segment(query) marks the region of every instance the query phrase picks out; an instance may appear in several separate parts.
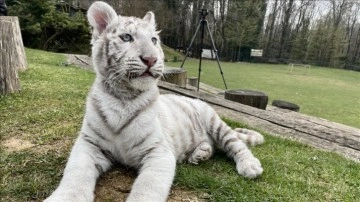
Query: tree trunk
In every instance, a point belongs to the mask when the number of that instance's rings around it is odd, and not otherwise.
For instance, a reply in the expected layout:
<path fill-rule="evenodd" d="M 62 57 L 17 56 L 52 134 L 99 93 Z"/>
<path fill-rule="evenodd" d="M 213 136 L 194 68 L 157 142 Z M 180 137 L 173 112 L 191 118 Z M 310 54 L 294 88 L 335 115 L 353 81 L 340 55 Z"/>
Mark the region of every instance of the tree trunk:
<path fill-rule="evenodd" d="M 15 92 L 20 90 L 20 85 L 18 75 L 18 71 L 21 71 L 27 69 L 27 65 L 26 58 L 19 25 L 18 18 L 13 16 L 0 16 L 0 78 L 0 94 L 5 94 Z"/>
<path fill-rule="evenodd" d="M 27 69 L 27 64 L 25 52 L 22 39 L 20 28 L 19 24 L 18 17 L 14 16 L 0 16 L 0 49 L 4 49 L 11 54 L 10 62 L 12 66 L 13 66 L 18 70 L 22 71 Z"/>
<path fill-rule="evenodd" d="M 288 56 L 284 56 L 282 52 L 286 52 L 286 50 L 288 47 L 288 41 L 290 33 L 290 19 L 293 12 L 293 10 L 294 0 L 289 0 L 289 2 L 284 2 L 283 8 L 284 10 L 284 18 L 282 23 L 282 27 L 280 39 L 280 44 L 278 54 L 278 58 L 288 58 Z"/>
<path fill-rule="evenodd" d="M 268 57 L 273 57 L 273 55 L 270 55 L 270 48 L 274 42 L 273 43 L 274 28 L 277 15 L 278 0 L 275 0 L 274 6 L 272 12 L 269 16 L 269 20 L 268 24 L 270 23 L 268 32 L 269 34 L 266 42 L 265 49 L 265 56 Z"/>
<path fill-rule="evenodd" d="M 49 45 L 58 35 L 62 33 L 62 31 L 56 31 L 56 33 L 54 34 L 45 41 L 43 45 L 43 50 L 48 51 L 49 47 Z"/>

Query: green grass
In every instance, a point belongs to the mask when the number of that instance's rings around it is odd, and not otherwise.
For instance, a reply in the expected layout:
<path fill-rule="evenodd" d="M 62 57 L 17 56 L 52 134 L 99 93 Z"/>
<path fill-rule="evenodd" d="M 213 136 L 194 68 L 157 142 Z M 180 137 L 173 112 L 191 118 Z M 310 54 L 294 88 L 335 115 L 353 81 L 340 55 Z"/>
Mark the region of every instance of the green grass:
<path fill-rule="evenodd" d="M 173 61 L 175 57 L 176 58 L 178 59 L 176 60 L 181 60 L 183 59 L 183 55 L 180 53 L 175 51 L 169 47 L 164 45 L 162 45 L 163 50 L 165 55 L 165 60 L 169 61 Z"/>
<path fill-rule="evenodd" d="M 22 151 L 14 152 L 6 152 L 1 147 L 1 168 L 0 201 L 26 201 L 43 199 L 52 191 L 48 188 L 58 185 L 58 180 L 64 167 L 71 145 L 60 144 L 67 148 L 56 148 L 53 150 L 43 149 L 43 146 L 56 146 L 65 141 L 73 142 L 80 128 L 84 112 L 84 106 L 87 93 L 95 77 L 93 73 L 76 67 L 68 67 L 62 66 L 66 58 L 60 54 L 56 54 L 35 50 L 26 49 L 26 52 L 29 68 L 26 72 L 20 73 L 21 88 L 21 92 L 0 97 L 0 136 L 2 142 L 11 138 L 26 140 L 35 145 L 34 148 Z"/>
<path fill-rule="evenodd" d="M 327 119 L 336 122 L 355 127 L 360 128 L 360 72 L 328 68 L 312 67 L 309 73 L 305 74 L 306 72 L 304 67 L 296 67 L 294 71 L 290 72 L 287 65 L 256 64 L 250 63 L 233 63 L 221 62 L 221 66 L 229 89 L 250 89 L 265 92 L 269 98 L 268 104 L 277 99 L 284 100 L 298 104 L 300 107 L 300 112 L 306 114 Z M 216 61 L 203 60 L 202 68 L 201 81 L 215 87 L 225 89 Z M 188 59 L 185 63 L 184 67 L 188 72 L 188 76 L 198 76 L 198 60 L 194 59 Z M 167 62 L 168 65 L 174 67 L 180 67 L 180 63 Z"/>
<path fill-rule="evenodd" d="M 7 120 L 0 122 L 2 138 L 20 136 L 32 141 L 36 144 L 45 143 L 49 140 L 60 139 L 69 134 L 75 133 L 79 128 L 78 120 L 83 117 L 84 101 L 91 84 L 95 77 L 93 73 L 76 67 L 68 67 L 62 66 L 65 59 L 62 55 L 32 50 L 27 50 L 26 54 L 28 59 L 29 67 L 27 71 L 20 74 L 21 87 L 22 87 L 21 93 L 0 97 L 0 102 L 1 120 Z M 33 134 L 40 135 L 34 139 Z"/>
<path fill-rule="evenodd" d="M 3 141 L 13 137 L 30 141 L 36 146 L 29 149 L 10 152 L 2 149 L 0 156 L 0 201 L 41 201 L 57 186 L 61 177 L 72 143 L 75 139 L 80 128 L 84 112 L 84 106 L 86 95 L 94 78 L 94 73 L 75 67 L 65 67 L 61 65 L 65 58 L 61 55 L 28 49 L 26 52 L 29 64 L 29 70 L 20 74 L 22 89 L 21 93 L 8 95 L 0 97 L 0 134 Z M 266 143 L 251 150 L 260 159 L 264 168 L 264 173 L 260 178 L 253 180 L 244 179 L 236 173 L 234 162 L 218 151 L 214 158 L 197 166 L 182 164 L 178 166 L 176 178 L 174 184 L 198 192 L 201 197 L 206 193 L 207 200 L 212 201 L 353 201 L 359 200 L 360 180 L 360 164 L 346 159 L 336 154 L 320 151 L 298 143 L 265 134 Z M 225 119 L 233 127 L 240 127 L 239 123 Z"/>
<path fill-rule="evenodd" d="M 358 200 L 360 187 L 359 176 L 360 164 L 352 162 L 332 153 L 322 152 L 309 146 L 265 134 L 265 144 L 252 148 L 252 152 L 259 158 L 264 168 L 264 172 L 261 177 L 254 180 L 249 180 L 237 175 L 234 162 L 227 158 L 225 154 L 217 152 L 212 160 L 204 162 L 198 166 L 188 165 L 179 166 L 175 183 L 181 186 L 189 187 L 209 194 L 211 201 L 317 201 L 354 201 Z M 225 120 L 231 127 L 244 127 L 240 124 L 225 118 Z"/>

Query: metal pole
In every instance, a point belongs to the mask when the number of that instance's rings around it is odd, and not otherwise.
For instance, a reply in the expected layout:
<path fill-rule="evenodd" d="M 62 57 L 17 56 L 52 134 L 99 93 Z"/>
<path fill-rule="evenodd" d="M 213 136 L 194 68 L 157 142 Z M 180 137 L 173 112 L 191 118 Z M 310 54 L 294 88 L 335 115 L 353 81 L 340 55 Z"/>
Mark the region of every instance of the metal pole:
<path fill-rule="evenodd" d="M 199 59 L 198 79 L 197 87 L 197 91 L 199 91 L 199 87 L 200 83 L 202 59 L 203 45 L 204 35 L 205 27 L 204 29 L 205 23 L 209 33 L 212 44 L 212 46 L 214 50 L 218 66 L 224 83 L 226 89 L 227 91 L 227 86 L 220 63 L 216 47 L 209 28 L 206 18 L 206 16 L 208 13 L 206 9 L 202 9 L 200 13 L 201 13 L 201 19 L 194 35 L 191 41 L 189 46 L 188 46 L 186 54 L 184 59 L 181 65 L 181 68 L 183 68 L 183 66 L 188 56 L 188 54 L 191 48 L 197 34 L 200 28 L 201 28 L 201 35 Z"/>
<path fill-rule="evenodd" d="M 201 74 L 201 70 L 202 58 L 203 46 L 204 32 L 204 28 L 206 21 L 204 15 L 201 21 L 201 35 L 199 56 L 199 65 L 198 76 L 198 80 L 197 91 L 199 91 L 199 87 Z"/>
<path fill-rule="evenodd" d="M 214 48 L 215 55 L 219 69 L 225 86 L 226 91 L 227 90 L 227 86 L 223 73 L 219 60 L 216 47 L 215 46 L 213 38 L 210 30 L 206 20 L 205 19 L 206 23 L 207 26 L 206 26 L 209 33 L 212 44 L 213 50 Z"/>
<path fill-rule="evenodd" d="M 5 0 L 0 0 L 0 16 L 7 16 L 7 8 Z"/>
<path fill-rule="evenodd" d="M 194 34 L 189 46 L 188 47 L 186 51 L 186 54 L 184 59 L 180 67 L 181 68 L 183 68 L 183 66 L 188 56 L 189 51 L 190 51 L 193 44 L 195 38 L 199 30 L 201 23 L 201 21 L 199 21 L 199 24 L 196 30 L 195 34 Z"/>

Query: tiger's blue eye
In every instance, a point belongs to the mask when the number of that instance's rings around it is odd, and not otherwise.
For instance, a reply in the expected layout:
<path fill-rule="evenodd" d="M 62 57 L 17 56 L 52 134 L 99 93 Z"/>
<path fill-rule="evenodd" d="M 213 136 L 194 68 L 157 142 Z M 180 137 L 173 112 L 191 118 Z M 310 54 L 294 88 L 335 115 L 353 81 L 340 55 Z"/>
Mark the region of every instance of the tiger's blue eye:
<path fill-rule="evenodd" d="M 158 39 L 154 37 L 151 39 L 154 45 L 156 45 L 158 40 Z"/>
<path fill-rule="evenodd" d="M 124 34 L 120 35 L 120 38 L 125 42 L 130 42 L 134 41 L 133 37 L 129 34 Z"/>

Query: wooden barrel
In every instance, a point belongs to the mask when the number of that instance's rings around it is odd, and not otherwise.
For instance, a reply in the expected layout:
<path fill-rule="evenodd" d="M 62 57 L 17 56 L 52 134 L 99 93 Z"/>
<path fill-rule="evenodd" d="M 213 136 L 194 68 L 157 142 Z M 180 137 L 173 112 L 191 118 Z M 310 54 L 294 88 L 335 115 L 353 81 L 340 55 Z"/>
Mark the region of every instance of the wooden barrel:
<path fill-rule="evenodd" d="M 243 104 L 265 110 L 268 102 L 268 97 L 265 93 L 257 91 L 249 90 L 244 90 L 241 89 L 237 90 L 231 90 L 225 91 L 225 99 L 241 103 L 242 104 Z"/>
<path fill-rule="evenodd" d="M 163 71 L 163 76 L 161 79 L 161 80 L 178 85 L 178 86 L 183 87 L 185 88 L 186 86 L 187 77 L 187 73 L 184 69 L 178 68 L 165 68 L 164 73 Z"/>

